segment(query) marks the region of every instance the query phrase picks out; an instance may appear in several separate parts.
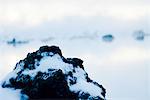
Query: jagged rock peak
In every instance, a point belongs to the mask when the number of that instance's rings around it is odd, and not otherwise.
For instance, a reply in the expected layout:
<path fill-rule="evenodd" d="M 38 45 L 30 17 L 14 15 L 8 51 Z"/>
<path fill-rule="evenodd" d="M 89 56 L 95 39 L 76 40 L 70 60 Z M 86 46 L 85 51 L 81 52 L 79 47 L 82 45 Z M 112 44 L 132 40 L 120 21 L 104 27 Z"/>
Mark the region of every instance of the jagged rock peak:
<path fill-rule="evenodd" d="M 16 65 L 13 71 L 7 76 L 2 85 L 3 88 L 8 88 L 19 89 L 21 90 L 21 94 L 26 96 L 22 96 L 21 99 L 25 100 L 25 98 L 22 97 L 27 97 L 26 99 L 91 99 L 89 100 L 94 99 L 105 100 L 105 95 L 106 91 L 103 87 L 103 86 L 92 80 L 88 77 L 88 75 L 84 69 L 82 60 L 78 58 L 66 58 L 62 56 L 62 53 L 58 46 L 45 46 L 41 47 L 40 48 L 40 49 L 35 52 L 31 53 L 29 53 L 25 59 L 19 61 Z"/>

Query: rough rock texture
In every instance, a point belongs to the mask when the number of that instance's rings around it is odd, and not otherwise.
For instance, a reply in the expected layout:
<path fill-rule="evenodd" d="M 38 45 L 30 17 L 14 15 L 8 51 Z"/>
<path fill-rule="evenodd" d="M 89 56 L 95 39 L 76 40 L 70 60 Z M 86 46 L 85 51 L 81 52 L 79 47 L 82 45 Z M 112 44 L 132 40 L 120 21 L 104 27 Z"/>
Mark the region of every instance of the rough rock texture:
<path fill-rule="evenodd" d="M 84 62 L 80 59 L 76 58 L 64 58 L 62 55 L 61 51 L 58 47 L 54 46 L 44 46 L 35 52 L 31 53 L 30 52 L 24 60 L 20 60 L 16 65 L 14 69 L 7 77 L 4 81 L 2 85 L 3 88 L 8 88 L 21 89 L 21 93 L 27 95 L 29 100 L 30 99 L 94 99 L 105 100 L 105 90 L 102 85 L 100 85 L 89 78 L 87 73 L 86 73 L 82 64 Z"/>

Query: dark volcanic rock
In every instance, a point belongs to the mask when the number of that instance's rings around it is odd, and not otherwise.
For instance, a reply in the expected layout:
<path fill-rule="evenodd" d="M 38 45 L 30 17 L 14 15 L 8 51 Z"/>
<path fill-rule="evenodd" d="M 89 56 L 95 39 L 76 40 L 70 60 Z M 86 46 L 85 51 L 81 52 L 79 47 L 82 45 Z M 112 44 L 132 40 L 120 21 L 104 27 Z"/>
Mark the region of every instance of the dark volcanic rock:
<path fill-rule="evenodd" d="M 87 73 L 86 73 L 82 64 L 84 62 L 80 59 L 76 58 L 64 58 L 59 47 L 54 46 L 48 47 L 50 46 L 42 46 L 44 47 L 40 47 L 40 49 L 35 52 L 31 53 L 29 53 L 25 59 L 16 64 L 16 66 L 12 72 L 11 72 L 3 83 L 2 86 L 4 88 L 8 88 L 21 89 L 21 93 L 28 96 L 28 99 L 94 99 L 105 100 L 105 90 L 102 85 L 100 85 L 89 78 Z M 23 99 L 25 98 L 20 98 Z"/>
<path fill-rule="evenodd" d="M 146 34 L 145 33 L 143 30 L 137 30 L 139 31 L 135 31 L 133 35 L 136 40 L 143 41 L 145 37 Z"/>
<path fill-rule="evenodd" d="M 106 34 L 108 35 L 105 35 L 102 37 L 103 41 L 108 42 L 112 42 L 114 40 L 114 36 L 110 34 Z"/>

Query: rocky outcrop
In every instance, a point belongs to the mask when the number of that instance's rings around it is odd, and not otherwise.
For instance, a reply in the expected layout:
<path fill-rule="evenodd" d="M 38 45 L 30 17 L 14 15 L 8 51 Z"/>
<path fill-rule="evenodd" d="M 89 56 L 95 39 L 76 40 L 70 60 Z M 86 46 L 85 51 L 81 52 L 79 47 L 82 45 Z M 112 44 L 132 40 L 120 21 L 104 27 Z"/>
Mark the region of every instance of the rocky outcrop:
<path fill-rule="evenodd" d="M 114 36 L 110 34 L 107 34 L 102 37 L 102 38 L 104 42 L 112 42 L 114 40 Z"/>
<path fill-rule="evenodd" d="M 3 82 L 2 85 L 3 88 L 7 88 L 20 89 L 22 94 L 26 95 L 29 99 L 94 99 L 105 100 L 105 94 L 106 92 L 102 85 L 100 85 L 96 82 L 90 79 L 84 69 L 82 60 L 77 58 L 67 58 L 63 57 L 61 50 L 58 47 L 54 46 L 42 46 L 44 47 L 40 47 L 40 49 L 35 52 L 31 53 L 28 54 L 26 58 L 17 63 L 14 69 L 7 77 Z"/>

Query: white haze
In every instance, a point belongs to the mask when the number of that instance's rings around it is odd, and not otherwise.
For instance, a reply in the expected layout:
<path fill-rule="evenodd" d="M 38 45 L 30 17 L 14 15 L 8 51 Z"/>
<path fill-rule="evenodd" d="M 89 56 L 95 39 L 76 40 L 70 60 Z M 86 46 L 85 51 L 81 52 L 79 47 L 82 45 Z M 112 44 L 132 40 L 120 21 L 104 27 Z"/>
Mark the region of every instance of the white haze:
<path fill-rule="evenodd" d="M 27 1 L 19 0 L 0 0 L 0 67 L 0 79 L 4 78 L 14 67 L 17 62 L 22 59 L 25 58 L 28 52 L 32 52 L 36 50 L 43 45 L 59 45 L 65 57 L 78 57 L 84 60 L 85 69 L 89 74 L 91 78 L 97 81 L 105 87 L 107 91 L 107 96 L 108 100 L 149 100 L 150 96 L 150 63 L 150 36 L 145 37 L 145 41 L 139 41 L 135 40 L 133 36 L 133 32 L 137 30 L 142 30 L 146 32 L 144 33 L 150 34 L 150 13 L 149 0 L 122 0 L 124 1 L 116 0 L 59 0 L 25 0 Z M 19 40 L 29 40 L 29 44 L 19 45 L 13 48 L 11 45 L 7 45 L 7 41 L 13 38 L 17 38 Z M 110 34 L 114 35 L 115 39 L 112 43 L 107 43 L 103 41 L 101 37 L 106 34 Z M 53 37 L 52 41 L 42 42 L 42 40 L 50 38 Z"/>

